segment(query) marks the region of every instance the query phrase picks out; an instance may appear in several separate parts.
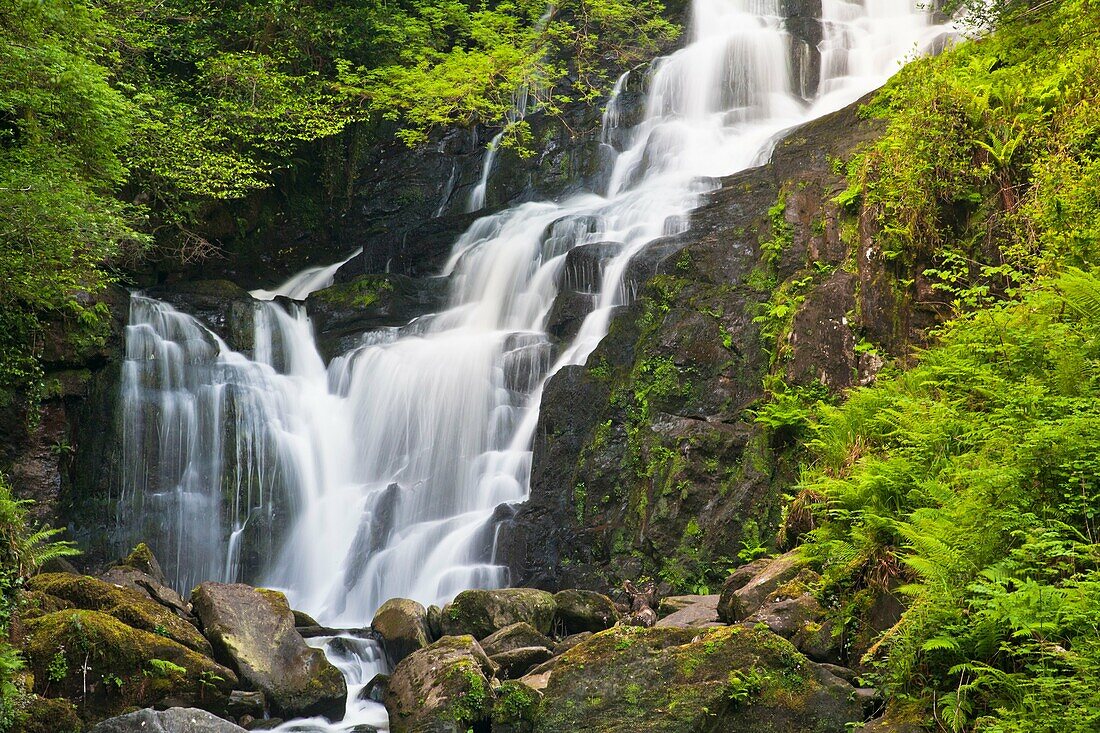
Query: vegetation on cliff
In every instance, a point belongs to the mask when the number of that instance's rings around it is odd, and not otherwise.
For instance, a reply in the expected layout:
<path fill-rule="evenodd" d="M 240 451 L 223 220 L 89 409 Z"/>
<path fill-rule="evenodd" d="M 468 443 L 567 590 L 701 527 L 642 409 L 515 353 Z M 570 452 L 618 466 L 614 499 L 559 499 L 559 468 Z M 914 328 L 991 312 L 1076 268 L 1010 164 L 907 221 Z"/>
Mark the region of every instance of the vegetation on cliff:
<path fill-rule="evenodd" d="M 941 307 L 954 313 L 911 370 L 882 375 L 874 386 L 853 391 L 839 408 L 818 404 L 808 411 L 810 461 L 800 480 L 798 504 L 813 503 L 817 527 L 808 535 L 807 550 L 825 568 L 821 599 L 830 605 L 847 639 L 865 638 L 870 646 L 863 659 L 896 706 L 908 702 L 924 725 L 946 731 L 1087 731 L 1100 727 L 1100 547 L 1096 524 L 1100 503 L 1100 272 L 1097 268 L 1100 242 L 1100 118 L 1095 111 L 1100 85 L 1099 10 L 1094 3 L 1072 1 L 1035 7 L 1020 3 L 1001 16 L 997 33 L 905 68 L 866 110 L 886 121 L 886 133 L 850 163 L 848 190 L 839 196 L 890 263 L 900 291 L 912 297 L 912 277 L 927 277 Z M 873 601 L 887 593 L 905 599 L 901 620 L 879 636 L 870 627 Z M 934 267 L 915 274 L 920 262 L 932 262 Z"/>

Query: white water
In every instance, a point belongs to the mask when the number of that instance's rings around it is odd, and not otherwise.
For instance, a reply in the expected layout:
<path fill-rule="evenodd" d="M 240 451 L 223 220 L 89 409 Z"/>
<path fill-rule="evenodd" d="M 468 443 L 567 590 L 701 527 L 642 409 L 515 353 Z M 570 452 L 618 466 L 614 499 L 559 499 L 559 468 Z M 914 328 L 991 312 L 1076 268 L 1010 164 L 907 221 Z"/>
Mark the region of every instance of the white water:
<path fill-rule="evenodd" d="M 606 333 L 612 309 L 627 300 L 622 278 L 631 258 L 655 238 L 681 231 L 714 179 L 762 162 L 784 130 L 851 102 L 882 83 L 906 56 L 919 52 L 941 34 L 911 0 L 867 0 L 862 4 L 823 0 L 822 93 L 807 106 L 790 65 L 791 38 L 783 29 L 779 0 L 695 0 L 690 44 L 650 68 L 647 112 L 615 160 L 607 192 L 576 196 L 565 201 L 524 204 L 479 220 L 456 243 L 444 271 L 451 285 L 448 309 L 398 328 L 366 335 L 361 346 L 325 365 L 319 356 L 305 309 L 257 302 L 252 358 L 233 351 L 190 318 L 150 299 L 134 296 L 124 377 L 126 434 L 123 502 L 133 536 L 159 537 L 155 547 L 184 589 L 200 579 L 239 579 L 247 557 L 267 560 L 258 574 L 244 579 L 285 589 L 292 603 L 331 625 L 364 626 L 382 602 L 396 595 L 439 604 L 465 588 L 507 585 L 507 569 L 493 564 L 493 508 L 527 498 L 533 432 L 543 384 L 558 368 L 583 363 Z M 593 242 L 618 244 L 593 287 L 595 308 L 553 364 L 544 328 L 569 249 Z M 311 270 L 257 298 L 300 297 L 331 282 L 336 266 Z M 378 718 L 377 706 L 358 702 L 351 692 L 350 718 Z M 349 661 L 347 674 L 364 677 L 378 665 Z M 619 110 L 613 99 L 604 125 L 617 125 Z M 345 730 L 315 722 L 308 730 Z"/>

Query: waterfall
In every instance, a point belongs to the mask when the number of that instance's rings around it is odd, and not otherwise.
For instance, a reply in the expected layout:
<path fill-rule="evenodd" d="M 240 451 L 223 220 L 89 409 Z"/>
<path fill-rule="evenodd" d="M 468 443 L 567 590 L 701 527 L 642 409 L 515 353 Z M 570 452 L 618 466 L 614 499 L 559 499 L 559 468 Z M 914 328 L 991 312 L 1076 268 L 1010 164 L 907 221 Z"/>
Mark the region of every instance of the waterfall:
<path fill-rule="evenodd" d="M 690 213 L 718 178 L 764 161 L 785 130 L 850 103 L 882 83 L 908 55 L 921 51 L 942 34 L 915 0 L 822 0 L 821 80 L 818 95 L 807 104 L 791 60 L 800 41 L 785 31 L 781 0 L 694 0 L 689 44 L 650 65 L 644 120 L 614 137 L 622 142 L 605 191 L 579 194 L 563 201 L 525 203 L 477 220 L 456 242 L 443 272 L 451 287 L 446 309 L 401 327 L 367 334 L 358 346 L 324 365 L 303 305 L 272 299 L 280 295 L 299 300 L 330 283 L 337 266 L 310 269 L 271 292 L 257 291 L 252 354 L 238 353 L 192 318 L 148 297 L 133 296 L 122 391 L 125 433 L 121 523 L 133 537 L 150 538 L 183 590 L 201 579 L 239 580 L 243 568 L 257 568 L 246 580 L 285 589 L 292 603 L 332 625 L 363 626 L 385 599 L 403 595 L 427 604 L 445 602 L 461 589 L 508 585 L 507 569 L 492 563 L 494 508 L 527 498 L 532 442 L 543 385 L 560 367 L 584 363 L 606 333 L 613 309 L 628 300 L 623 277 L 631 258 L 658 237 L 683 231 Z M 598 242 L 607 253 L 593 284 L 593 304 L 576 337 L 554 356 L 545 328 L 570 249 Z M 603 135 L 619 124 L 620 110 L 609 103 Z M 491 171 L 490 157 L 475 202 L 480 206 Z M 364 711 L 352 690 L 348 709 Z"/>

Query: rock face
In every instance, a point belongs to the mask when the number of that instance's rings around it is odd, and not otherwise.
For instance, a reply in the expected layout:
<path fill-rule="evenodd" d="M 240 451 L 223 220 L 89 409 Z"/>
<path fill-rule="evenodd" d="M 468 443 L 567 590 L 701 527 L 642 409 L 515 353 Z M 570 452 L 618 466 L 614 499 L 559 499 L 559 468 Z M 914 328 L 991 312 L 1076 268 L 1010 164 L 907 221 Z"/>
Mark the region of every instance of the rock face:
<path fill-rule="evenodd" d="M 564 629 L 563 633 L 567 635 L 585 632 L 597 632 L 609 628 L 615 624 L 619 615 L 612 600 L 606 596 L 595 592 L 575 589 L 566 589 L 555 594 L 554 598 L 557 608 L 557 619 Z"/>
<path fill-rule="evenodd" d="M 443 635 L 455 635 L 470 634 L 476 639 L 482 639 L 503 628 L 519 622 L 528 623 L 540 633 L 547 634 L 551 631 L 556 607 L 554 597 L 550 593 L 530 588 L 512 588 L 492 591 L 478 590 L 464 591 L 442 610 L 441 623 Z"/>
<path fill-rule="evenodd" d="M 140 710 L 103 721 L 91 729 L 90 733 L 243 733 L 245 729 L 200 709 L 188 708 L 172 708 L 159 711 L 148 709 Z"/>
<path fill-rule="evenodd" d="M 393 733 L 464 733 L 476 723 L 489 721 L 493 697 L 489 681 L 497 669 L 472 636 L 446 636 L 426 648 L 415 651 L 396 666 L 389 680 L 384 696 L 384 702 L 390 717 L 390 728 Z"/>
<path fill-rule="evenodd" d="M 686 232 L 652 243 L 629 269 L 628 279 L 638 286 L 639 298 L 613 315 L 608 334 L 583 366 L 560 369 L 545 387 L 534 443 L 530 499 L 501 524 L 499 552 L 520 584 L 549 588 L 618 586 L 622 580 L 661 576 L 679 594 L 704 585 L 716 590 L 724 579 L 715 572 L 744 545 L 772 547 L 781 518 L 782 494 L 795 476 L 781 439 L 756 422 L 757 403 L 766 397 L 763 378 L 772 373 L 791 384 L 840 389 L 871 379 L 877 366 L 855 347 L 865 339 L 883 354 L 902 357 L 936 315 L 915 306 L 921 281 L 903 285 L 889 264 L 868 249 L 874 216 L 841 210 L 834 198 L 844 184 L 835 161 L 846 159 L 855 146 L 878 135 L 878 123 L 859 119 L 855 105 L 790 132 L 776 147 L 771 163 L 725 178 L 692 215 Z M 814 2 L 788 4 L 788 29 L 811 50 L 820 32 Z M 562 287 L 581 295 L 600 264 L 595 247 L 591 253 L 577 252 L 564 270 Z M 793 313 L 780 324 L 761 317 L 778 291 L 790 294 Z M 566 333 L 580 301 L 557 305 L 558 324 Z"/>
<path fill-rule="evenodd" d="M 396 598 L 387 601 L 377 610 L 371 627 L 382 637 L 385 650 L 391 664 L 395 665 L 413 652 L 428 645 L 430 641 L 426 610 L 420 603 L 407 599 Z"/>
<path fill-rule="evenodd" d="M 851 700 L 853 687 L 811 664 L 787 642 L 771 633 L 741 625 L 705 631 L 697 629 L 620 627 L 597 634 L 561 657 L 545 688 L 536 729 L 540 733 L 570 733 L 581 730 L 597 733 L 682 733 L 686 731 L 722 731 L 726 733 L 841 733 L 849 723 L 863 720 L 859 704 Z"/>
<path fill-rule="evenodd" d="M 295 629 L 293 614 L 283 595 L 269 591 L 262 593 L 251 587 L 239 584 L 204 583 L 193 591 L 191 601 L 218 658 L 237 669 L 243 679 L 264 693 L 273 710 L 285 717 L 320 715 L 337 718 L 343 715 L 347 691 L 344 679 L 338 669 L 328 662 L 321 650 L 308 647 Z"/>

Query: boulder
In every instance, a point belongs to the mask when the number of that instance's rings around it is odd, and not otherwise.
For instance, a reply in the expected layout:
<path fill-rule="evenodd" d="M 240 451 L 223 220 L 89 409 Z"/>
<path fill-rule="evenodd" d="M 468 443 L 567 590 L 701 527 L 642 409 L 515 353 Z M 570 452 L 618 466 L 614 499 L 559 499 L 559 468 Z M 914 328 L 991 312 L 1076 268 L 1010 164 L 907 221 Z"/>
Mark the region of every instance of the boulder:
<path fill-rule="evenodd" d="M 171 708 L 161 711 L 144 709 L 102 721 L 91 729 L 90 733 L 243 733 L 245 729 L 235 724 L 200 709 L 190 708 Z"/>
<path fill-rule="evenodd" d="M 614 626 L 619 616 L 613 601 L 607 596 L 591 591 L 575 589 L 567 589 L 554 594 L 554 601 L 557 607 L 556 616 L 564 628 L 567 635 L 584 632 L 598 632 Z"/>
<path fill-rule="evenodd" d="M 730 576 L 724 585 L 717 608 L 719 619 L 726 623 L 736 623 L 746 618 L 757 611 L 768 597 L 782 585 L 795 578 L 806 563 L 797 549 L 769 560 L 760 571 L 747 578 L 748 572 L 738 572 Z"/>
<path fill-rule="evenodd" d="M 193 625 L 165 606 L 150 599 L 147 593 L 116 585 L 93 577 L 63 573 L 48 573 L 35 576 L 28 581 L 28 588 L 66 601 L 81 609 L 103 612 L 134 628 L 164 636 L 207 656 L 212 654 L 211 645 Z"/>
<path fill-rule="evenodd" d="M 62 698 L 47 698 L 34 695 L 29 695 L 24 698 L 21 704 L 22 710 L 18 729 L 19 733 L 81 733 L 83 726 L 72 702 Z"/>
<path fill-rule="evenodd" d="M 226 711 L 233 718 L 238 719 L 246 715 L 250 715 L 256 718 L 262 718 L 266 707 L 266 701 L 262 692 L 257 691 L 233 690 L 229 696 Z"/>
<path fill-rule="evenodd" d="M 841 637 L 834 633 L 836 628 L 833 622 L 828 620 L 821 621 L 813 620 L 805 623 L 790 639 L 802 653 L 814 661 L 831 665 L 839 664 L 845 660 Z"/>
<path fill-rule="evenodd" d="M 167 608 L 178 616 L 186 620 L 191 620 L 190 606 L 175 590 L 157 580 L 155 576 L 133 567 L 125 565 L 119 565 L 109 569 L 98 578 L 104 582 L 136 591 L 146 596 L 151 600 Z"/>
<path fill-rule="evenodd" d="M 843 733 L 849 724 L 863 720 L 859 704 L 851 699 L 853 688 L 812 664 L 787 641 L 766 630 L 741 625 L 706 630 L 660 627 L 647 629 L 621 626 L 595 635 L 561 656 L 548 682 L 539 709 L 539 733 L 563 733 L 583 730 L 592 733 L 676 733 L 699 730 L 739 732 L 799 733 L 810 730 L 820 733 Z"/>
<path fill-rule="evenodd" d="M 502 682 L 496 692 L 496 699 L 492 708 L 491 719 L 493 733 L 527 733 L 533 730 L 532 724 L 541 696 L 540 692 L 520 681 L 507 680 Z"/>
<path fill-rule="evenodd" d="M 489 720 L 493 699 L 490 681 L 497 669 L 471 635 L 446 636 L 427 647 L 413 652 L 395 667 L 384 693 L 384 703 L 390 716 L 391 733 L 439 731 L 450 733 L 463 733 L 473 726 Z"/>
<path fill-rule="evenodd" d="M 395 665 L 414 651 L 427 646 L 431 642 L 426 609 L 417 601 L 401 598 L 386 600 L 376 613 L 371 627 L 382 637 L 384 648 L 391 665 Z"/>
<path fill-rule="evenodd" d="M 318 627 L 320 626 L 319 622 L 310 615 L 302 611 L 296 609 L 292 609 L 292 613 L 294 618 L 295 628 L 308 627 Z"/>
<path fill-rule="evenodd" d="M 751 623 L 765 623 L 773 632 L 791 640 L 807 624 L 817 621 L 823 617 L 824 611 L 811 593 L 805 592 L 793 598 L 778 598 L 767 602 L 746 620 Z"/>
<path fill-rule="evenodd" d="M 582 632 L 582 633 L 571 635 L 566 637 L 557 643 L 552 649 L 555 656 L 560 655 L 584 641 L 592 636 L 592 632 Z"/>
<path fill-rule="evenodd" d="M 480 644 L 487 655 L 492 656 L 523 647 L 543 647 L 552 648 L 554 644 L 549 637 L 541 633 L 529 624 L 525 622 L 518 622 L 497 631 L 482 640 Z"/>
<path fill-rule="evenodd" d="M 719 600 L 718 594 L 708 596 L 693 596 L 698 600 L 662 618 L 656 622 L 656 626 L 661 627 L 684 627 L 682 628 L 713 626 L 719 625 L 717 608 Z"/>
<path fill-rule="evenodd" d="M 499 667 L 499 676 L 505 679 L 515 679 L 523 676 L 537 666 L 549 660 L 554 655 L 549 648 L 541 646 L 531 646 L 529 647 L 522 647 L 499 653 L 490 657 L 491 661 Z"/>
<path fill-rule="evenodd" d="M 431 642 L 435 641 L 443 636 L 441 618 L 442 611 L 440 606 L 432 605 L 427 608 L 427 623 Z"/>
<path fill-rule="evenodd" d="M 150 706 L 169 697 L 186 700 L 191 705 L 218 710 L 223 709 L 228 693 L 239 682 L 235 673 L 211 659 L 165 636 L 129 626 L 105 612 L 84 610 L 61 610 L 26 621 L 26 637 L 23 649 L 35 681 L 35 692 L 61 696 L 82 700 L 81 713 L 86 720 L 93 721 L 120 713 L 129 708 Z"/>
<path fill-rule="evenodd" d="M 203 583 L 192 592 L 191 603 L 213 645 L 217 657 L 238 670 L 242 678 L 264 694 L 273 711 L 284 717 L 323 715 L 336 719 L 343 715 L 347 693 L 345 680 L 339 670 L 327 660 L 321 650 L 309 647 L 295 629 L 293 613 L 283 595 L 272 591 L 262 592 L 243 584 Z"/>
<path fill-rule="evenodd" d="M 141 542 L 136 545 L 126 558 L 117 563 L 116 567 L 128 567 L 143 573 L 151 577 L 159 584 L 166 585 L 167 581 L 160 565 L 154 554 L 145 542 Z"/>
<path fill-rule="evenodd" d="M 679 595 L 675 596 L 668 596 L 661 598 L 656 609 L 658 617 L 662 618 L 682 609 L 700 602 L 709 597 L 702 595 Z"/>
<path fill-rule="evenodd" d="M 450 636 L 468 634 L 480 640 L 505 627 L 518 622 L 526 622 L 545 635 L 551 631 L 556 607 L 553 595 L 547 592 L 528 588 L 511 588 L 498 590 L 468 590 L 461 593 L 450 603 L 445 606 L 441 615 L 442 634 Z"/>

